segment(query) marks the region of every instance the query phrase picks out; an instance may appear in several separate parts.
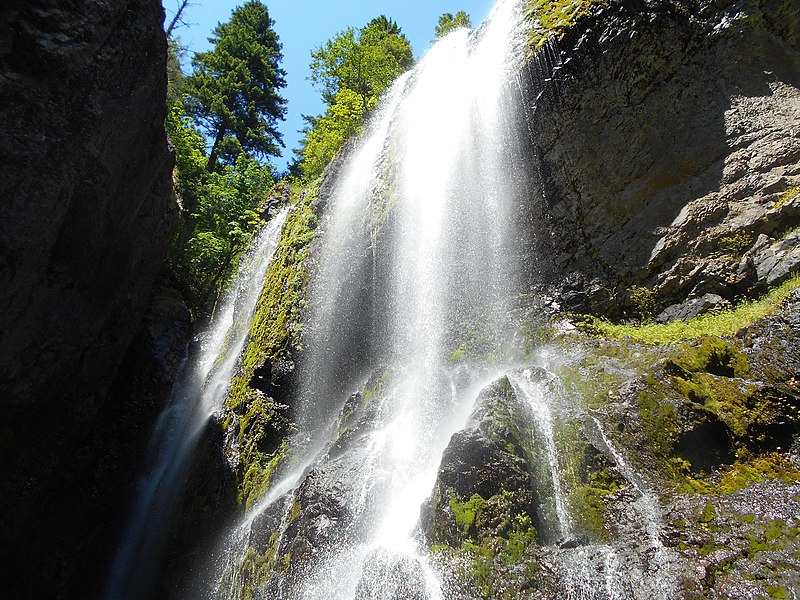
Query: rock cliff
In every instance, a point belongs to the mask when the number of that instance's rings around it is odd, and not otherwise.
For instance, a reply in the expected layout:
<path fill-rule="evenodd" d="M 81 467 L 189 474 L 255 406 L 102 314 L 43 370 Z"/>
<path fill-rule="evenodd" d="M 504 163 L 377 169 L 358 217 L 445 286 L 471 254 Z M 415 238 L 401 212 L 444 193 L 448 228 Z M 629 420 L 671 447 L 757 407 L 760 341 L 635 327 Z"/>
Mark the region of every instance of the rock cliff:
<path fill-rule="evenodd" d="M 530 128 L 531 177 L 540 181 L 543 193 L 534 218 L 540 227 L 535 244 L 539 255 L 550 259 L 543 276 L 567 309 L 613 316 L 659 316 L 666 308 L 665 321 L 759 292 L 786 279 L 800 264 L 795 231 L 800 222 L 800 9 L 796 3 L 777 0 L 738 2 L 622 0 L 603 3 L 529 63 L 524 79 L 529 106 L 522 125 Z M 630 288 L 646 288 L 645 293 L 632 294 Z"/>
<path fill-rule="evenodd" d="M 0 505 L 4 517 L 0 543 L 4 565 L 11 556 L 26 556 L 27 543 L 55 549 L 80 541 L 83 531 L 70 538 L 49 527 L 34 532 L 42 537 L 33 540 L 27 527 L 53 505 L 69 505 L 82 483 L 67 476 L 93 450 L 86 437 L 102 423 L 117 426 L 126 410 L 124 403 L 102 406 L 112 379 L 139 328 L 156 277 L 161 268 L 176 218 L 171 191 L 171 157 L 164 130 L 166 82 L 166 42 L 162 27 L 164 13 L 159 1 L 133 0 L 112 3 L 89 0 L 67 3 L 36 0 L 24 3 L 5 3 L 0 10 L 0 182 L 4 195 L 0 216 L 0 402 L 5 414 L 1 444 L 4 467 Z M 10 597 L 63 596 L 69 563 L 26 579 L 24 586 L 5 588 Z M 98 421 L 99 411 L 105 410 L 112 419 Z"/>

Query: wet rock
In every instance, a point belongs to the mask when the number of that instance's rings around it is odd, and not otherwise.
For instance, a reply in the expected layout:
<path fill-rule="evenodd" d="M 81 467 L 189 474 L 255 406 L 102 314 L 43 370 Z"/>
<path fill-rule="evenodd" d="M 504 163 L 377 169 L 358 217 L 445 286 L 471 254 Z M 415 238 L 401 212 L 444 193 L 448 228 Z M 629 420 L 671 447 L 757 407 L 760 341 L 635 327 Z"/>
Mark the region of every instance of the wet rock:
<path fill-rule="evenodd" d="M 588 538 L 585 536 L 575 536 L 564 539 L 557 544 L 559 548 L 563 550 L 572 549 L 588 544 Z"/>
<path fill-rule="evenodd" d="M 789 241 L 740 273 L 740 261 L 761 233 L 776 241 L 800 225 L 793 191 L 800 182 L 800 84 L 800 56 L 796 48 L 800 30 L 799 9 L 779 0 L 750 3 L 658 0 L 650 3 L 625 0 L 602 8 L 567 32 L 562 40 L 530 62 L 522 82 L 531 107 L 520 126 L 530 132 L 529 171 L 533 189 L 544 189 L 539 201 L 530 206 L 537 229 L 530 247 L 541 257 L 531 280 L 553 282 L 554 297 L 568 310 L 618 317 L 636 315 L 636 308 L 608 291 L 643 285 L 654 292 L 655 313 L 713 293 L 731 301 L 738 295 L 755 295 L 799 269 L 796 252 Z"/>
<path fill-rule="evenodd" d="M 710 473 L 724 465 L 732 464 L 735 459 L 735 446 L 731 432 L 719 415 L 701 405 L 685 402 L 679 405 L 677 412 L 676 427 L 675 452 L 682 457 L 690 462 L 692 471 L 696 473 L 702 472 Z"/>
<path fill-rule="evenodd" d="M 533 475 L 534 468 L 525 457 L 530 446 L 528 433 L 533 422 L 530 410 L 517 395 L 508 377 L 503 377 L 483 390 L 476 401 L 476 407 L 470 419 L 470 426 L 453 435 L 443 455 L 432 498 L 422 508 L 422 528 L 431 544 L 446 544 L 455 548 L 468 539 L 479 540 L 490 531 L 497 535 L 510 535 L 514 515 L 527 517 L 532 527 L 543 533 L 542 519 L 538 512 L 540 504 Z"/>
<path fill-rule="evenodd" d="M 800 270 L 800 231 L 794 231 L 784 238 L 773 243 L 754 254 L 753 259 L 759 282 L 767 286 L 774 286 L 782 283 L 792 275 Z"/>
<path fill-rule="evenodd" d="M 687 321 L 703 313 L 728 305 L 728 303 L 720 296 L 716 294 L 706 294 L 700 298 L 692 299 L 677 305 L 670 306 L 659 314 L 656 318 L 656 322 L 665 323 L 676 320 L 682 320 Z"/>

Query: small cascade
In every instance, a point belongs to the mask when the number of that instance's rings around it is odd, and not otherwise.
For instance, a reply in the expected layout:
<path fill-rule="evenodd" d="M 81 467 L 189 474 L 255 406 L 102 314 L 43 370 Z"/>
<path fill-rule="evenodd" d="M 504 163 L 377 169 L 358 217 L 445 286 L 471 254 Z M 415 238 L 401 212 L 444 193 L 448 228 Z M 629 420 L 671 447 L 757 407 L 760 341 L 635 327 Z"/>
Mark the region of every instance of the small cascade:
<path fill-rule="evenodd" d="M 526 369 L 509 377 L 517 390 L 526 399 L 532 410 L 536 423 L 537 430 L 543 437 L 550 478 L 553 486 L 553 500 L 559 527 L 559 535 L 563 538 L 569 537 L 573 532 L 570 514 L 562 476 L 562 469 L 559 463 L 553 428 L 553 418 L 551 410 L 547 402 L 546 382 L 533 380 L 531 369 Z"/>
<path fill-rule="evenodd" d="M 135 599 L 147 597 L 160 563 L 171 516 L 179 500 L 195 450 L 210 417 L 220 409 L 250 330 L 250 321 L 262 290 L 267 269 L 275 251 L 288 210 L 284 208 L 265 225 L 256 236 L 249 251 L 243 256 L 238 273 L 222 300 L 215 319 L 207 332 L 200 337 L 200 349 L 185 359 L 167 406 L 158 419 L 145 459 L 146 468 L 138 480 L 129 518 L 111 568 L 103 596 L 109 600 Z"/>
<path fill-rule="evenodd" d="M 645 524 L 650 544 L 653 548 L 663 548 L 660 536 L 662 528 L 660 507 L 658 497 L 651 490 L 640 474 L 636 471 L 609 440 L 599 420 L 594 416 L 589 416 L 596 427 L 604 446 L 613 458 L 620 472 L 638 493 L 640 497 L 636 504 Z"/>

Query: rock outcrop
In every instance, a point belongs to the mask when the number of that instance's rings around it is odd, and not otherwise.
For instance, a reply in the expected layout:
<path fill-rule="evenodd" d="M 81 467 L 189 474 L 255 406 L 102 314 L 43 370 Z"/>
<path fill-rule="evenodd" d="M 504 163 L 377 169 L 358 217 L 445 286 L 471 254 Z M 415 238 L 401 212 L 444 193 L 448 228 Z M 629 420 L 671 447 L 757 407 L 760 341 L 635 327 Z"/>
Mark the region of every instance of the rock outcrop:
<path fill-rule="evenodd" d="M 715 294 L 728 301 L 757 293 L 788 278 L 800 265 L 794 240 L 800 220 L 800 6 L 785 0 L 761 0 L 744 3 L 725 1 L 620 0 L 607 3 L 566 33 L 562 40 L 543 51 L 529 64 L 525 83 L 530 101 L 525 126 L 531 131 L 529 176 L 540 180 L 543 193 L 535 222 L 548 224 L 537 232 L 539 256 L 549 257 L 542 279 L 553 287 L 565 308 L 613 316 L 654 317 L 666 308 Z M 687 311 L 675 309 L 675 318 Z"/>
<path fill-rule="evenodd" d="M 109 409 L 118 423 L 126 406 L 102 406 L 112 379 L 139 328 L 177 218 L 171 195 L 171 158 L 164 130 L 166 82 L 166 42 L 162 27 L 164 14 L 159 1 L 133 0 L 112 3 L 89 0 L 67 3 L 36 0 L 25 3 L 6 3 L 0 10 L 0 184 L 4 192 L 0 218 L 0 401 L 5 414 L 1 444 L 4 466 L 0 505 L 4 518 L 0 538 L 3 562 L 24 552 L 27 524 L 57 496 L 64 498 L 76 481 L 66 483 L 54 475 L 73 469 L 76 449 L 97 426 L 98 412 Z M 32 574 L 20 587 L 6 586 L 7 597 L 62 597 L 65 591 Z M 60 537 L 53 530 L 37 543 Z"/>

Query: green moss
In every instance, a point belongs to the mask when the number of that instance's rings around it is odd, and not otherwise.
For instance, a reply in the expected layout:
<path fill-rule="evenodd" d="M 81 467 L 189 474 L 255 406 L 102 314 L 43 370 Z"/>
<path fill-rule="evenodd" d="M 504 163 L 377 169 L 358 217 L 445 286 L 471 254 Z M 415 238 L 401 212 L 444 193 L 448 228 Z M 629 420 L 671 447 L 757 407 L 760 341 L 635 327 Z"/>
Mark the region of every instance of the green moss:
<path fill-rule="evenodd" d="M 722 337 L 731 336 L 760 319 L 778 312 L 784 301 L 790 297 L 793 291 L 800 288 L 800 275 L 797 274 L 758 300 L 746 301 L 733 309 L 702 314 L 686 322 L 679 320 L 664 324 L 647 324 L 641 325 L 613 324 L 603 319 L 591 316 L 576 318 L 577 324 L 582 330 L 593 334 L 614 339 L 630 338 L 651 344 L 668 344 L 697 338 L 707 335 Z"/>
<path fill-rule="evenodd" d="M 699 523 L 707 525 L 713 522 L 717 519 L 717 513 L 712 503 L 708 502 L 705 506 L 699 518 Z"/>
<path fill-rule="evenodd" d="M 305 263 L 311 242 L 316 234 L 317 218 L 311 207 L 318 190 L 319 181 L 303 193 L 296 188 L 291 188 L 292 208 L 285 221 L 274 257 L 268 269 L 262 294 L 259 299 L 251 325 L 250 338 L 242 356 L 241 367 L 231 384 L 226 403 L 228 411 L 241 415 L 237 437 L 240 449 L 239 490 L 240 502 L 249 509 L 267 489 L 273 472 L 288 451 L 281 439 L 285 434 L 286 424 L 276 422 L 274 406 L 250 385 L 255 369 L 267 362 L 274 362 L 286 357 L 292 348 L 300 348 L 305 299 L 304 294 L 306 275 Z M 228 428 L 234 422 L 229 413 L 224 420 Z"/>
<path fill-rule="evenodd" d="M 301 506 L 299 502 L 293 501 L 290 513 L 289 520 L 290 523 L 294 521 L 300 514 L 301 510 Z"/>
<path fill-rule="evenodd" d="M 453 500 L 452 490 L 450 506 L 459 525 L 471 534 L 459 548 L 452 548 L 440 544 L 433 549 L 438 553 L 447 556 L 460 566 L 460 578 L 486 598 L 517 598 L 517 594 L 507 577 L 512 568 L 524 567 L 526 576 L 533 576 L 537 569 L 536 565 L 524 560 L 527 549 L 537 541 L 537 533 L 529 514 L 519 512 L 514 493 L 505 491 L 486 500 L 476 495 L 465 501 Z"/>
<path fill-rule="evenodd" d="M 769 597 L 779 599 L 787 599 L 788 595 L 787 591 L 784 587 L 768 585 L 766 587 L 766 591 Z"/>
<path fill-rule="evenodd" d="M 713 373 L 730 377 L 747 378 L 751 376 L 751 371 L 749 363 L 745 355 L 740 352 L 729 342 L 717 337 L 703 336 L 697 342 L 681 344 L 670 350 L 666 366 L 667 372 L 676 373 L 687 380 L 692 374 L 701 373 Z"/>
<path fill-rule="evenodd" d="M 645 434 L 649 442 L 649 446 L 661 464 L 662 470 L 673 480 L 677 474 L 675 463 L 671 461 L 674 446 L 677 433 L 677 416 L 675 407 L 668 403 L 662 395 L 657 391 L 657 387 L 651 382 L 646 389 L 640 392 L 637 399 L 637 403 L 642 419 L 642 423 Z"/>
<path fill-rule="evenodd" d="M 493 353 L 496 349 L 493 339 L 493 334 L 490 324 L 490 320 L 485 310 L 481 309 L 476 313 L 463 318 L 461 322 L 454 325 L 450 334 L 450 345 L 451 350 L 447 352 L 446 358 L 449 362 L 454 364 L 472 360 L 477 361 L 484 361 L 491 360 Z"/>
<path fill-rule="evenodd" d="M 372 376 L 365 386 L 365 388 L 362 393 L 362 401 L 364 405 L 368 405 L 375 397 L 379 396 L 387 390 L 392 375 L 388 369 L 384 369 L 377 374 Z"/>
<path fill-rule="evenodd" d="M 469 531 L 475 527 L 480 511 L 486 506 L 486 500 L 477 494 L 473 495 L 470 499 L 464 502 L 458 501 L 456 494 L 451 491 L 449 505 L 452 513 L 457 524 L 463 529 L 464 533 L 469 533 Z"/>
<path fill-rule="evenodd" d="M 253 546 L 249 546 L 244 556 L 239 564 L 228 568 L 222 579 L 222 588 L 230 591 L 231 595 L 229 596 L 231 600 L 253 600 L 257 591 L 267 583 L 275 572 L 275 568 L 278 566 L 277 553 L 277 548 L 280 538 L 277 532 L 272 532 L 268 544 L 263 553 L 258 552 Z"/>
<path fill-rule="evenodd" d="M 723 473 L 716 491 L 723 494 L 730 494 L 734 492 L 771 479 L 778 479 L 788 483 L 800 482 L 800 472 L 794 464 L 786 457 L 778 453 L 770 453 L 744 461 L 737 461 Z"/>
<path fill-rule="evenodd" d="M 750 232 L 740 231 L 720 238 L 717 243 L 717 249 L 711 252 L 709 255 L 716 258 L 729 258 L 734 260 L 738 263 L 743 253 L 752 246 L 754 239 L 754 234 Z"/>
<path fill-rule="evenodd" d="M 556 419 L 554 423 L 554 439 L 560 461 L 563 465 L 561 470 L 563 487 L 567 492 L 571 518 L 576 531 L 585 535 L 593 542 L 607 542 L 609 533 L 606 527 L 606 518 L 607 514 L 606 497 L 620 489 L 625 483 L 605 456 L 598 452 L 581 434 L 577 423 Z"/>
<path fill-rule="evenodd" d="M 777 210 L 783 207 L 784 205 L 793 200 L 800 194 L 800 186 L 793 186 L 781 195 L 781 196 L 773 208 Z"/>
<path fill-rule="evenodd" d="M 268 454 L 261 452 L 248 452 L 249 460 L 240 486 L 239 501 L 244 504 L 246 510 L 250 510 L 253 506 L 268 490 L 275 470 L 288 453 L 288 440 L 283 440 L 278 451 Z"/>
<path fill-rule="evenodd" d="M 563 36 L 564 32 L 577 24 L 580 19 L 590 14 L 592 6 L 606 4 L 608 0 L 531 0 L 524 11 L 530 26 L 528 45 L 533 52 L 540 50 L 547 42 L 558 39 Z"/>

